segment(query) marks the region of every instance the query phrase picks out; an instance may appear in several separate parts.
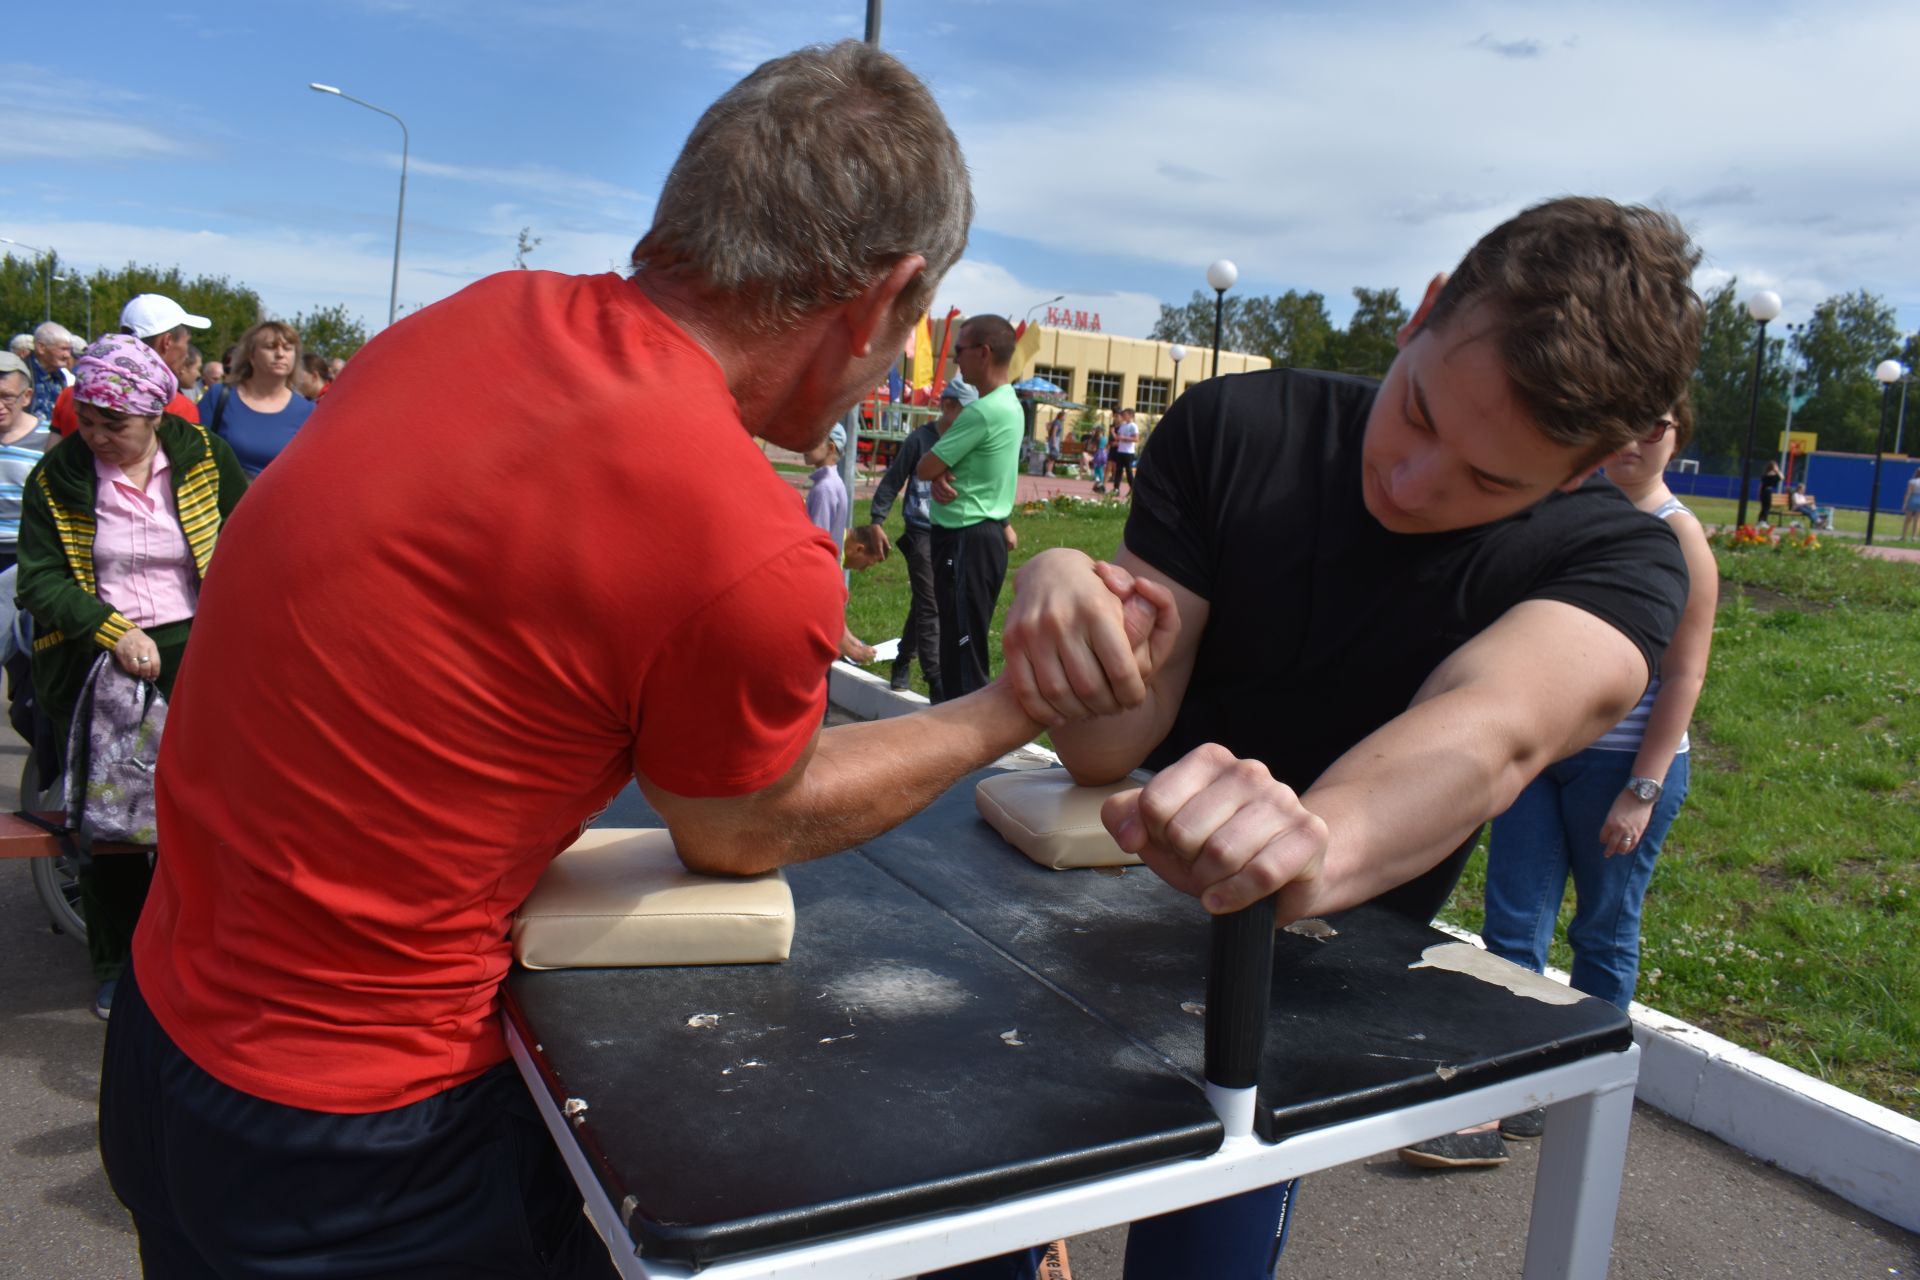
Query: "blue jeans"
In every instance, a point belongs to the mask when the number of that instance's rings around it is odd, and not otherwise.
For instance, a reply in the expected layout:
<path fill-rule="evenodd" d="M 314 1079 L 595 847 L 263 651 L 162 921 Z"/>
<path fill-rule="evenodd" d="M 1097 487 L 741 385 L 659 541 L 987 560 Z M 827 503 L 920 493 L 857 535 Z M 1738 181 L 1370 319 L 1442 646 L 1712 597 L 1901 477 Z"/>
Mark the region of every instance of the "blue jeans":
<path fill-rule="evenodd" d="M 1129 1230 L 1124 1267 L 1125 1280 L 1171 1280 L 1178 1277 L 1204 1277 L 1208 1280 L 1271 1280 L 1284 1247 L 1298 1186 L 1298 1179 L 1134 1223 Z M 923 1275 L 922 1280 L 1035 1280 L 1042 1249 L 1037 1248 Z"/>
<path fill-rule="evenodd" d="M 1575 884 L 1576 906 L 1567 937 L 1574 956 L 1572 987 L 1626 1009 L 1632 998 L 1637 978 L 1642 904 L 1658 853 L 1687 793 L 1690 775 L 1688 754 L 1676 755 L 1641 839 L 1632 852 L 1610 857 L 1603 853 L 1599 832 L 1630 774 L 1635 753 L 1590 748 L 1549 766 L 1492 825 L 1487 872 L 1484 938 L 1488 951 L 1538 972 L 1543 971 L 1569 874 Z"/>

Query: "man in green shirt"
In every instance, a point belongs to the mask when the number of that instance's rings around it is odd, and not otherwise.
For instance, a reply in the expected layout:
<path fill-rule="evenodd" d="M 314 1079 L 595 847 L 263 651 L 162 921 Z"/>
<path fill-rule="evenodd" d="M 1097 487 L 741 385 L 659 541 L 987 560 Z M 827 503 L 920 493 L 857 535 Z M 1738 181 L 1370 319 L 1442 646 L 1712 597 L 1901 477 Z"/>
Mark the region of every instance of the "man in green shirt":
<path fill-rule="evenodd" d="M 922 460 L 915 474 L 934 483 L 932 543 L 944 698 L 957 697 L 986 686 L 991 680 L 988 646 L 991 621 L 1006 574 L 1008 545 L 1007 530 L 1015 496 L 1025 418 L 1008 378 L 1016 334 L 1004 317 L 984 315 L 969 318 L 960 327 L 954 353 L 962 378 L 980 393 Z"/>

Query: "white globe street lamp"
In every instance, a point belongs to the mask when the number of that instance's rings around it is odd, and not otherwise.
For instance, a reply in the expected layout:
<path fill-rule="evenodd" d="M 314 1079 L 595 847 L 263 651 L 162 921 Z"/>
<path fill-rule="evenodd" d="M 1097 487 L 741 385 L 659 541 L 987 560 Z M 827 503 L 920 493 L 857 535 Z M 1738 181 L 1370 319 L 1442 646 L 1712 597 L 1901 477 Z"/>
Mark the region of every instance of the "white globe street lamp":
<path fill-rule="evenodd" d="M 1767 323 L 1781 315 L 1782 303 L 1778 293 L 1763 289 L 1751 296 L 1747 304 L 1749 315 L 1757 324 L 1757 332 L 1749 420 L 1742 458 L 1741 483 L 1736 518 L 1736 527 L 1745 526 L 1759 398 L 1761 376 L 1765 352 L 1765 332 Z"/>
<path fill-rule="evenodd" d="M 1875 456 L 1870 493 L 1868 519 L 1864 545 L 1872 546 L 1878 506 L 1884 443 L 1884 430 L 1893 384 L 1901 380 L 1905 371 L 1899 360 L 1889 358 L 1879 363 L 1874 370 L 1874 377 L 1880 382 L 1882 389 L 1882 407 L 1880 420 L 1876 424 Z"/>
<path fill-rule="evenodd" d="M 1237 266 L 1231 261 L 1223 258 L 1215 261 L 1207 269 L 1206 276 L 1208 283 L 1216 292 L 1216 313 L 1214 331 L 1212 376 L 1218 376 L 1218 363 L 1222 341 L 1224 305 L 1224 293 L 1236 283 L 1238 274 Z"/>

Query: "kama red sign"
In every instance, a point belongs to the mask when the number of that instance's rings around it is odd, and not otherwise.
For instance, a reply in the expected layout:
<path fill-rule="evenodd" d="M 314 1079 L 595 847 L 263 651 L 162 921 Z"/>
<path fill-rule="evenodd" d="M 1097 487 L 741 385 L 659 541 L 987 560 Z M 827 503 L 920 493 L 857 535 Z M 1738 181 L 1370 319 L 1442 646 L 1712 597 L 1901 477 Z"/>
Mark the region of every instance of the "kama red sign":
<path fill-rule="evenodd" d="M 1095 332 L 1101 331 L 1101 322 L 1098 312 L 1090 313 L 1083 310 L 1060 309 L 1050 306 L 1046 310 L 1046 324 L 1053 327 Z"/>

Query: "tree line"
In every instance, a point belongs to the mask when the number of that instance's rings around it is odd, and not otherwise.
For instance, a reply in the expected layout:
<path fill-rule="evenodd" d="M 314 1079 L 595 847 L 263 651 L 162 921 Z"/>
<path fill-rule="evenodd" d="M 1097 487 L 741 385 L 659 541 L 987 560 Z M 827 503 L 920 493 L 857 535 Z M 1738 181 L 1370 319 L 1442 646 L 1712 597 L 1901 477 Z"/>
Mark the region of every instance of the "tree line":
<path fill-rule="evenodd" d="M 1790 391 L 1795 402 L 1792 430 L 1817 433 L 1821 451 L 1870 453 L 1881 428 L 1882 400 L 1872 369 L 1888 356 L 1899 359 L 1911 370 L 1920 365 L 1920 335 L 1901 335 L 1893 308 L 1877 295 L 1861 290 L 1825 299 L 1790 336 L 1777 324 L 1769 326 L 1754 441 L 1755 460 L 1774 456 L 1787 419 Z M 1334 326 L 1321 293 L 1291 290 L 1277 296 L 1235 295 L 1225 299 L 1222 347 L 1271 359 L 1275 367 L 1299 367 L 1383 377 L 1394 356 L 1396 334 L 1411 316 L 1394 289 L 1354 288 L 1355 310 L 1345 329 Z M 1693 395 L 1697 426 L 1689 452 L 1708 471 L 1736 473 L 1749 422 L 1757 332 L 1735 279 L 1704 294 L 1706 326 Z M 1216 297 L 1199 290 L 1182 306 L 1162 304 L 1151 338 L 1209 351 L 1213 341 Z M 1920 439 L 1920 397 L 1908 405 L 1916 436 Z M 1893 424 L 1886 425 L 1884 447 L 1893 447 Z"/>
<path fill-rule="evenodd" d="M 208 359 L 217 358 L 252 325 L 271 316 L 254 290 L 220 275 L 185 278 L 177 267 L 164 268 L 135 264 L 83 273 L 70 268 L 55 255 L 47 258 L 8 254 L 0 260 L 0 339 L 31 331 L 48 317 L 89 340 L 118 331 L 120 311 L 132 297 L 149 292 L 169 296 L 190 313 L 209 318 L 211 329 L 194 335 L 194 342 Z M 367 340 L 366 328 L 340 304 L 295 314 L 288 322 L 302 336 L 302 348 L 328 358 L 352 356 Z"/>

